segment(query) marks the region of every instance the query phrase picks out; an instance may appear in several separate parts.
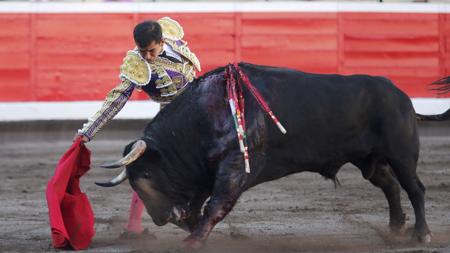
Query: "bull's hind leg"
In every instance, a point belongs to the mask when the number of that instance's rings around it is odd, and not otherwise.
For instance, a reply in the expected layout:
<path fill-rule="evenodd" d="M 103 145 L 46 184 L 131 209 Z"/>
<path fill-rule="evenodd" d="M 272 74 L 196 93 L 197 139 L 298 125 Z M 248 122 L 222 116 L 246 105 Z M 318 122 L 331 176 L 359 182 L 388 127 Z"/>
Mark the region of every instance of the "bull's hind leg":
<path fill-rule="evenodd" d="M 415 217 L 414 237 L 416 237 L 419 241 L 427 243 L 431 241 L 431 233 L 426 222 L 425 213 L 425 202 L 424 204 L 425 189 L 416 172 L 417 159 L 406 160 L 404 155 L 402 160 L 394 159 L 390 159 L 389 162 L 392 168 L 396 175 L 399 182 L 402 187 L 406 192 L 414 209 Z"/>
<path fill-rule="evenodd" d="M 404 231 L 406 217 L 401 206 L 400 186 L 394 176 L 390 167 L 379 158 L 369 157 L 363 161 L 355 162 L 354 164 L 361 169 L 364 178 L 370 181 L 374 185 L 380 188 L 383 192 L 388 202 L 389 208 L 389 225 L 391 232 L 396 233 L 400 233 Z"/>
<path fill-rule="evenodd" d="M 240 155 L 231 158 L 227 158 L 222 162 L 216 175 L 213 190 L 211 196 L 204 209 L 202 217 L 192 232 L 184 241 L 185 247 L 192 249 L 197 249 L 203 246 L 204 242 L 215 225 L 223 219 L 231 210 L 242 193 L 244 187 L 246 176 L 245 170 L 242 167 L 242 156 Z"/>

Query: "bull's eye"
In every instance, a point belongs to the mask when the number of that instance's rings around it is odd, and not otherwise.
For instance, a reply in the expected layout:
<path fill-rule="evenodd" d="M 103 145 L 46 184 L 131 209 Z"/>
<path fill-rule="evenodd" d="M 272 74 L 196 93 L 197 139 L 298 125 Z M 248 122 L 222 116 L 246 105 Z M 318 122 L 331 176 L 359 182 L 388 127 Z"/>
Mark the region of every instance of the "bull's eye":
<path fill-rule="evenodd" d="M 144 174 L 144 178 L 151 178 L 151 177 L 150 173 L 146 172 Z"/>

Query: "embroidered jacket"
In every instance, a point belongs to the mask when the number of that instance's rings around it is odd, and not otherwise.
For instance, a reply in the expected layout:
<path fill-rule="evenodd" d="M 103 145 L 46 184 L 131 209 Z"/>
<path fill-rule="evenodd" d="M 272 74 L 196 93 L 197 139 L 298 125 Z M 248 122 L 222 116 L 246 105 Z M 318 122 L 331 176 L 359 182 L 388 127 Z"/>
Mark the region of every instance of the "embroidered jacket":
<path fill-rule="evenodd" d="M 180 94 L 189 83 L 192 82 L 196 75 L 196 71 L 201 71 L 200 63 L 195 54 L 191 52 L 187 46 L 187 42 L 182 40 L 184 34 L 181 26 L 175 21 L 167 17 L 158 20 L 162 28 L 164 41 L 165 41 L 163 53 L 156 58 L 153 62 L 149 63 L 142 57 L 136 48 L 127 52 L 120 69 L 120 75 L 121 83 L 109 92 L 100 110 L 95 113 L 83 126 L 78 132 L 84 135 L 90 139 L 108 122 L 121 110 L 132 94 L 134 89 L 143 90 L 155 101 L 162 104 L 170 103 L 176 96 Z"/>

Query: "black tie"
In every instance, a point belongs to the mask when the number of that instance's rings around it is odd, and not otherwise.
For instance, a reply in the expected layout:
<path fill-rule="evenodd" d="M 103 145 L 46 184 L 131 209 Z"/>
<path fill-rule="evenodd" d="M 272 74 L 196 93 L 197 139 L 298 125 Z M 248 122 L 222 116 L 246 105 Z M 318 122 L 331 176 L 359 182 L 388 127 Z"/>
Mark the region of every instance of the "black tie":
<path fill-rule="evenodd" d="M 181 61 L 174 57 L 170 56 L 169 57 L 166 53 L 166 51 L 165 51 L 158 56 L 163 57 L 173 62 L 178 63 L 182 63 Z"/>

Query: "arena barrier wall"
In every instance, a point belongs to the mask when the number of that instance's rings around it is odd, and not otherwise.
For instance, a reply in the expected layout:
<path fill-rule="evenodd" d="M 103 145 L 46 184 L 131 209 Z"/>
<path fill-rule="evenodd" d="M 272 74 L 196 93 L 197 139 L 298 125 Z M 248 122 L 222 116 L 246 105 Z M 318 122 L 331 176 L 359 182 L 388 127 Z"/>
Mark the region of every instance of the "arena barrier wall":
<path fill-rule="evenodd" d="M 118 83 L 119 67 L 127 50 L 133 48 L 132 29 L 138 21 L 169 16 L 180 22 L 185 29 L 185 38 L 202 63 L 203 73 L 231 62 L 246 61 L 259 64 L 288 67 L 308 72 L 325 73 L 382 75 L 389 78 L 412 98 L 416 109 L 422 113 L 436 113 L 450 107 L 449 95 L 437 97 L 426 85 L 444 76 L 450 75 L 450 4 L 404 3 L 286 2 L 200 2 L 131 3 L 127 2 L 78 3 L 56 3 L 0 2 L 0 121 L 52 119 L 73 119 L 86 118 L 95 112 L 108 91 Z M 144 93 L 135 92 L 132 99 L 117 118 L 149 118 L 158 111 L 158 105 L 143 101 L 148 99 Z M 142 103 L 147 104 L 149 111 L 141 112 Z"/>

